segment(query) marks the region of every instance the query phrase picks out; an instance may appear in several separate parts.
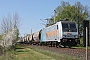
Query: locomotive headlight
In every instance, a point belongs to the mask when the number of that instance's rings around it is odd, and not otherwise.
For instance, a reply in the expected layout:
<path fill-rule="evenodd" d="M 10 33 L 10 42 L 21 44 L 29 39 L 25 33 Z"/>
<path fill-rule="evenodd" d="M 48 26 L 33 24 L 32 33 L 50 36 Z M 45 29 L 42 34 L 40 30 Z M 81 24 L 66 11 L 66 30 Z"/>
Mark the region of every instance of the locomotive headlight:
<path fill-rule="evenodd" d="M 66 42 L 67 42 L 67 39 L 64 39 L 61 41 Z"/>
<path fill-rule="evenodd" d="M 72 41 L 71 39 L 70 42 Z"/>
<path fill-rule="evenodd" d="M 63 35 L 63 39 L 64 38 L 67 36 Z"/>
<path fill-rule="evenodd" d="M 77 34 L 76 36 L 73 37 L 78 38 Z"/>

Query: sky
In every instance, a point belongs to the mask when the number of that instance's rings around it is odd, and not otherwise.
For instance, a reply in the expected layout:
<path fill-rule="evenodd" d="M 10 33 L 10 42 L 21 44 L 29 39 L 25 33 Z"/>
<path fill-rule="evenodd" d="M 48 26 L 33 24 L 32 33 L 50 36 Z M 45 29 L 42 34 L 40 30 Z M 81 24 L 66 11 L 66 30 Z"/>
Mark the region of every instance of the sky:
<path fill-rule="evenodd" d="M 11 15 L 17 12 L 19 16 L 20 20 L 19 33 L 20 38 L 22 35 L 22 37 L 27 34 L 31 34 L 31 30 L 32 28 L 32 32 L 36 32 L 45 27 L 44 23 L 45 25 L 47 21 L 44 19 L 47 19 L 51 17 L 53 14 L 54 16 L 54 10 L 59 6 L 61 1 L 69 2 L 72 6 L 74 4 L 78 1 L 82 3 L 80 4 L 87 5 L 89 8 L 90 10 L 90 0 L 0 0 L 0 23 L 2 19 L 2 18 L 8 15 L 8 14 L 12 14 Z"/>

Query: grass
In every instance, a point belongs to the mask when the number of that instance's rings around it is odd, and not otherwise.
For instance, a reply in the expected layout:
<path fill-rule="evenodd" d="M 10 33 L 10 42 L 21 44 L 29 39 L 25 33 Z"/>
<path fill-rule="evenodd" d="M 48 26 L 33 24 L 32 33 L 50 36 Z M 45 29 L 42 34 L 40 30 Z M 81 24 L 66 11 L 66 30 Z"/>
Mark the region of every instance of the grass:
<path fill-rule="evenodd" d="M 85 47 L 81 44 L 80 44 L 76 46 L 71 47 L 73 48 L 77 48 L 86 49 L 86 47 Z M 90 46 L 88 46 L 88 49 L 90 49 Z"/>
<path fill-rule="evenodd" d="M 16 51 L 12 50 L 7 52 L 5 56 L 1 56 L 0 59 L 1 60 L 6 60 L 4 59 L 11 60 L 82 60 L 80 59 L 79 58 L 66 55 L 62 54 L 58 54 L 54 52 L 51 52 L 47 50 L 44 50 L 32 47 L 33 46 L 27 46 L 17 45 L 16 48 L 17 46 Z"/>
<path fill-rule="evenodd" d="M 23 48 L 17 49 L 15 53 L 15 59 L 13 60 L 46 60 L 49 59 L 47 60 L 52 60 L 52 58 L 46 55 L 40 53 L 36 51 L 35 51 L 32 49 L 25 47 Z M 46 59 L 45 58 L 46 56 Z"/>
<path fill-rule="evenodd" d="M 44 50 L 31 47 L 30 46 L 31 50 L 32 48 L 33 50 L 45 55 L 52 57 L 53 60 L 82 60 L 82 59 L 75 57 L 63 54 L 58 54 L 54 52 L 50 52 L 49 50 Z M 50 60 L 51 60 L 51 59 L 50 58 Z"/>

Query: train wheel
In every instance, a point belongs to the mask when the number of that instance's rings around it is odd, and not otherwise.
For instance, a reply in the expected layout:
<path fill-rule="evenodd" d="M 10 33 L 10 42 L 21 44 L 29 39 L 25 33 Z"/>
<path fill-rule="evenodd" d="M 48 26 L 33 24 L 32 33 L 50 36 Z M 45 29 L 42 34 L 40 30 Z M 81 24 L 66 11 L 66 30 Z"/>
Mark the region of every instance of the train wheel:
<path fill-rule="evenodd" d="M 57 49 L 59 44 L 57 41 L 56 44 Z"/>
<path fill-rule="evenodd" d="M 40 46 L 42 46 L 42 43 L 40 41 Z"/>
<path fill-rule="evenodd" d="M 69 45 L 68 48 L 71 48 L 72 46 L 73 45 Z"/>
<path fill-rule="evenodd" d="M 51 42 L 51 48 L 52 46 L 52 40 Z"/>

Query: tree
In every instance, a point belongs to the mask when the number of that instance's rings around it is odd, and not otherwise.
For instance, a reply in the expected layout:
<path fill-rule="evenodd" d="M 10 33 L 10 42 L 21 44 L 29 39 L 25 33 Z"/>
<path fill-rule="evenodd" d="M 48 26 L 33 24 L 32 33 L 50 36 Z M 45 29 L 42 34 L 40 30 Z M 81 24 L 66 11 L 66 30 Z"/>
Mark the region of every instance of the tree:
<path fill-rule="evenodd" d="M 59 20 L 59 15 L 61 12 L 65 7 L 70 5 L 69 2 L 60 1 L 62 2 L 59 4 L 62 4 L 55 9 L 56 13 L 56 21 L 57 23 L 60 19 Z M 46 24 L 46 28 L 47 27 L 53 24 L 54 22 L 54 16 L 50 16 L 52 17 L 49 19 L 49 24 Z"/>
<path fill-rule="evenodd" d="M 76 2 L 74 5 L 70 5 L 70 4 L 66 2 L 66 4 L 64 1 L 63 5 L 62 3 L 60 7 L 59 5 L 56 9 L 57 14 L 56 18 L 56 22 L 57 22 L 64 19 L 68 19 L 70 21 L 74 21 L 78 24 L 79 30 L 77 31 L 80 31 L 81 34 L 82 28 L 82 24 L 83 20 L 88 20 L 86 19 L 90 18 L 88 7 L 89 6 L 83 6 L 80 2 Z M 52 19 L 51 17 L 50 19 Z M 62 7 L 63 7 L 63 8 L 62 9 Z M 61 9 L 60 10 L 60 8 L 61 8 Z M 51 24 L 51 23 L 50 22 L 50 24 Z"/>
<path fill-rule="evenodd" d="M 75 12 L 75 7 L 74 6 L 70 6 L 70 5 L 66 7 L 61 11 L 62 12 L 57 15 L 59 16 L 56 16 L 56 19 L 59 21 L 63 19 L 67 19 L 73 21 L 75 20 L 75 17 L 77 12 Z"/>
<path fill-rule="evenodd" d="M 12 29 L 12 26 L 11 17 L 12 16 L 8 15 L 8 18 L 3 17 L 2 21 L 1 22 L 1 30 L 4 34 L 5 33 Z"/>
<path fill-rule="evenodd" d="M 13 14 L 13 18 L 10 14 L 6 17 L 3 17 L 1 23 L 1 31 L 2 33 L 6 33 L 16 27 L 18 28 L 19 26 L 20 21 L 18 13 L 14 13 L 16 14 Z"/>
<path fill-rule="evenodd" d="M 78 3 L 74 3 L 76 4 L 74 5 L 77 11 L 77 17 L 76 15 L 77 21 L 76 19 L 78 26 L 78 32 L 79 30 L 78 34 L 81 34 L 82 30 L 82 24 L 83 20 L 87 20 L 90 16 L 89 15 L 89 9 L 88 11 L 89 7 L 87 6 L 83 6 L 80 2 L 76 2 Z"/>
<path fill-rule="evenodd" d="M 20 23 L 20 19 L 18 13 L 14 13 L 16 14 L 13 14 L 13 18 L 14 24 L 14 28 L 17 27 L 15 28 L 19 28 Z"/>
<path fill-rule="evenodd" d="M 57 19 L 58 20 L 67 18 L 74 21 L 77 21 L 77 19 L 83 20 L 81 19 L 87 19 L 89 16 L 88 12 L 89 14 L 88 9 L 88 7 L 87 6 L 83 6 L 80 2 L 76 2 L 78 3 L 74 3 L 76 4 L 71 6 L 71 5 L 66 6 L 56 17 Z"/>
<path fill-rule="evenodd" d="M 2 43 L 0 45 L 2 46 L 2 50 L 5 55 L 4 51 L 5 53 L 6 49 L 7 51 L 9 47 L 12 46 L 15 48 L 16 42 L 18 40 L 19 30 L 19 25 L 20 21 L 18 13 L 14 13 L 16 14 L 13 14 L 13 16 L 9 14 L 8 16 L 3 18 L 1 22 L 1 27 L 2 35 L 0 35 L 0 36 L 2 40 L 1 39 Z"/>
<path fill-rule="evenodd" d="M 69 2 L 60 1 L 62 2 L 59 4 L 62 4 L 55 9 L 57 13 L 57 16 L 65 7 L 70 5 Z"/>

